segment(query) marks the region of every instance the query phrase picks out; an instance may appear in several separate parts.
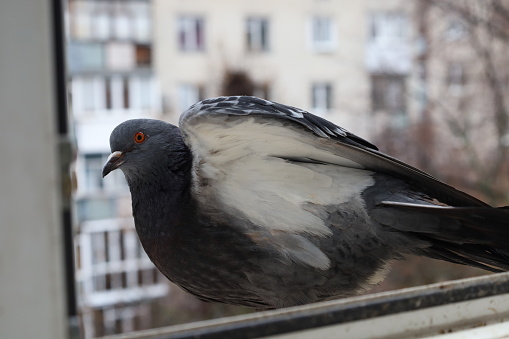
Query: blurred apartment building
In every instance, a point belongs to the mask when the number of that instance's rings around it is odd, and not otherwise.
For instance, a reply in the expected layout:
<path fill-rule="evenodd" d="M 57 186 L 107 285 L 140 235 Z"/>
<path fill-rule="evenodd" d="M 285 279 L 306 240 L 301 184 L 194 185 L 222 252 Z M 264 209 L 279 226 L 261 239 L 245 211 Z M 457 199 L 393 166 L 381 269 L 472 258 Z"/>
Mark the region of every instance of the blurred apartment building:
<path fill-rule="evenodd" d="M 149 301 L 167 295 L 169 290 L 166 280 L 155 268 L 141 248 L 135 232 L 131 212 L 129 191 L 122 172 L 114 172 L 103 180 L 101 176 L 101 169 L 109 153 L 109 135 L 114 127 L 124 120 L 141 117 L 159 118 L 161 114 L 161 102 L 158 82 L 153 70 L 152 55 L 153 51 L 151 1 L 145 0 L 119 1 L 69 0 L 67 4 L 68 47 L 67 51 L 70 95 L 78 153 L 76 164 L 78 183 L 76 198 L 76 214 L 78 230 L 75 240 L 78 290 L 82 326 L 85 337 L 92 337 L 147 328 L 151 326 Z"/>
<path fill-rule="evenodd" d="M 308 0 L 296 2 L 287 0 L 250 2 L 230 0 L 214 1 L 197 0 L 193 1 L 154 0 L 155 38 L 157 42 L 155 65 L 159 75 L 166 108 L 176 116 L 192 103 L 202 98 L 235 93 L 236 88 L 243 94 L 252 94 L 305 109 L 342 125 L 361 135 L 368 136 L 371 130 L 365 117 L 374 111 L 391 111 L 397 116 L 405 116 L 408 110 L 407 90 L 413 69 L 411 41 L 415 34 L 411 13 L 412 7 L 399 0 L 384 1 L 368 0 L 354 1 Z"/>
<path fill-rule="evenodd" d="M 449 115 L 455 113 L 454 119 L 460 121 L 468 109 L 473 121 L 484 120 L 493 94 L 480 94 L 487 81 L 482 79 L 485 70 L 479 60 L 486 45 L 476 51 L 470 44 L 472 35 L 479 33 L 481 41 L 486 41 L 482 23 L 495 19 L 497 12 L 490 3 L 474 0 L 437 2 L 428 0 L 366 0 L 352 1 L 330 0 L 277 1 L 263 0 L 252 2 L 234 0 L 204 1 L 154 0 L 155 67 L 159 75 L 165 109 L 175 122 L 180 113 L 192 103 L 207 97 L 235 94 L 252 94 L 305 109 L 333 121 L 359 135 L 377 143 L 386 151 L 427 169 L 431 153 L 443 152 L 443 144 L 451 144 L 454 152 L 463 147 L 460 136 L 451 134 Z M 499 44 L 500 59 L 494 61 L 495 73 L 506 73 L 504 44 Z M 400 140 L 412 139 L 428 146 L 412 146 Z M 491 27 L 493 31 L 505 29 L 497 19 Z M 492 80 L 496 82 L 508 82 L 504 79 Z M 505 13 L 501 8 L 499 17 Z"/>

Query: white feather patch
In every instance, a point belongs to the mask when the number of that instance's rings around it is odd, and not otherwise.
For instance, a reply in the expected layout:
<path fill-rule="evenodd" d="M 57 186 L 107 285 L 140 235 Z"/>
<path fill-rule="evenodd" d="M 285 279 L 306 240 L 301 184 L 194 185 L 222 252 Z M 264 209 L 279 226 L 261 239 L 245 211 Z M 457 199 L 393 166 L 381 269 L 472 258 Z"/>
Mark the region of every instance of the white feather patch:
<path fill-rule="evenodd" d="M 264 124 L 252 117 L 223 117 L 217 116 L 202 116 L 187 122 L 183 128 L 188 146 L 190 147 L 194 158 L 193 188 L 202 202 L 215 201 L 235 209 L 257 224 L 273 231 L 282 231 L 296 234 L 305 233 L 321 236 L 329 235 L 331 231 L 318 213 L 304 209 L 305 205 L 311 203 L 317 205 L 338 205 L 358 196 L 367 187 L 373 184 L 372 172 L 363 170 L 361 165 L 338 154 L 339 147 L 329 139 L 321 138 L 293 127 L 284 126 L 283 122 L 273 119 Z M 288 162 L 280 158 L 306 158 L 333 165 Z"/>

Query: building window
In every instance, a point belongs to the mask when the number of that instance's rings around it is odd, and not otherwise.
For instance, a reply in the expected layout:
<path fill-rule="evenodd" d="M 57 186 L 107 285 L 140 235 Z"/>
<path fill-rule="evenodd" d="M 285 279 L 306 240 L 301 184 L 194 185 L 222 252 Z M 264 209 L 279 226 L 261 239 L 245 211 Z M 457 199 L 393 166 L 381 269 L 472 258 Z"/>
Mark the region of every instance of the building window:
<path fill-rule="evenodd" d="M 121 40 L 125 40 L 129 39 L 133 36 L 132 29 L 134 25 L 131 19 L 131 13 L 129 4 L 120 2 L 116 4 L 114 11 L 114 15 L 112 16 L 113 30 L 115 38 Z"/>
<path fill-rule="evenodd" d="M 455 16 L 451 16 L 448 20 L 447 24 L 444 31 L 444 37 L 448 42 L 452 42 L 460 40 L 464 38 L 468 35 L 468 28 L 466 23 L 460 18 Z"/>
<path fill-rule="evenodd" d="M 152 76 L 145 75 L 131 76 L 113 75 L 108 77 L 85 77 L 73 79 L 72 83 L 73 103 L 73 110 L 77 113 L 84 111 L 98 112 L 105 109 L 110 110 L 124 110 L 151 109 L 157 107 L 153 96 L 157 89 Z"/>
<path fill-rule="evenodd" d="M 453 62 L 448 65 L 447 72 L 446 83 L 450 92 L 453 94 L 461 94 L 461 93 L 466 82 L 465 72 L 464 68 L 462 64 L 457 62 Z"/>
<path fill-rule="evenodd" d="M 256 17 L 252 17 L 247 19 L 246 23 L 247 43 L 247 49 L 250 51 L 268 51 L 268 19 Z"/>
<path fill-rule="evenodd" d="M 135 41 L 146 42 L 151 40 L 151 22 L 150 3 L 141 1 L 137 1 L 135 2 L 131 2 L 133 21 L 133 30 Z"/>
<path fill-rule="evenodd" d="M 92 1 L 70 1 L 69 7 L 70 25 L 70 33 L 73 38 L 82 39 L 86 39 L 107 40 L 111 39 L 126 40 L 134 40 L 146 43 L 151 40 L 151 17 L 150 10 L 151 6 L 149 1 Z"/>
<path fill-rule="evenodd" d="M 119 171 L 111 173 L 111 177 L 102 178 L 102 167 L 110 154 L 96 153 L 87 153 L 83 155 L 84 167 L 84 187 L 86 192 L 91 193 L 106 190 L 112 191 L 125 190 L 127 186 L 123 174 Z"/>
<path fill-rule="evenodd" d="M 122 92 L 124 83 L 122 82 L 123 78 L 118 76 L 112 76 L 106 83 L 106 109 L 121 109 L 125 107 L 122 104 Z"/>
<path fill-rule="evenodd" d="M 186 110 L 193 104 L 199 101 L 204 99 L 203 91 L 203 87 L 191 84 L 181 84 L 178 89 L 178 109 L 180 113 L 184 112 Z"/>
<path fill-rule="evenodd" d="M 371 76 L 371 99 L 373 112 L 381 110 L 397 114 L 401 114 L 406 112 L 406 95 L 405 76 L 389 74 L 379 74 Z"/>
<path fill-rule="evenodd" d="M 322 53 L 331 52 L 336 48 L 336 32 L 335 25 L 332 19 L 327 17 L 315 17 L 311 19 L 311 35 L 311 47 L 314 52 Z"/>
<path fill-rule="evenodd" d="M 135 47 L 132 43 L 126 42 L 110 42 L 106 44 L 105 53 L 106 51 L 106 66 L 108 70 L 130 70 L 135 68 L 135 59 L 136 55 L 135 51 Z"/>
<path fill-rule="evenodd" d="M 153 82 L 151 77 L 145 77 L 139 77 L 137 81 L 138 81 L 138 88 L 139 104 L 139 108 L 144 109 L 148 109 L 152 107 L 152 105 Z"/>
<path fill-rule="evenodd" d="M 103 190 L 104 184 L 102 177 L 102 167 L 105 160 L 107 156 L 100 154 L 84 154 L 85 170 L 85 175 L 84 177 L 86 190 L 90 192 L 99 191 Z"/>
<path fill-rule="evenodd" d="M 407 18 L 403 13 L 397 12 L 392 12 L 378 12 L 370 14 L 369 38 L 371 42 L 385 43 L 391 41 L 406 41 L 407 37 Z"/>
<path fill-rule="evenodd" d="M 312 109 L 314 114 L 322 115 L 328 112 L 332 107 L 332 85 L 329 83 L 315 83 L 312 87 Z"/>
<path fill-rule="evenodd" d="M 135 52 L 136 66 L 141 67 L 145 66 L 146 67 L 151 65 L 152 61 L 152 52 L 151 45 L 143 44 L 137 44 L 135 47 Z"/>
<path fill-rule="evenodd" d="M 370 13 L 368 17 L 368 37 L 365 57 L 366 65 L 368 72 L 378 74 L 407 74 L 411 71 L 413 55 L 408 35 L 408 19 L 406 14 L 398 11 L 382 11 Z"/>
<path fill-rule="evenodd" d="M 80 231 L 76 236 L 76 257 L 79 258 L 77 276 L 81 305 L 81 316 L 83 320 L 83 328 L 87 338 L 100 336 L 141 328 L 140 317 L 146 317 L 148 309 L 136 309 L 141 302 L 147 306 L 147 301 L 167 295 L 169 290 L 166 280 L 157 270 L 142 249 L 131 221 L 120 218 L 104 220 L 86 220 L 80 224 Z"/>
<path fill-rule="evenodd" d="M 178 19 L 178 37 L 179 49 L 182 51 L 200 51 L 204 50 L 204 20 L 199 17 L 187 16 L 183 16 Z"/>
<path fill-rule="evenodd" d="M 104 79 L 100 77 L 87 77 L 89 76 L 73 80 L 73 107 L 75 111 L 94 111 L 104 109 L 105 104 L 104 95 Z"/>
<path fill-rule="evenodd" d="M 70 34 L 73 39 L 90 39 L 92 35 L 92 28 L 94 21 L 93 13 L 94 7 L 94 3 L 88 2 L 82 2 L 78 4 L 70 1 L 69 4 L 69 14 Z"/>
<path fill-rule="evenodd" d="M 103 3 L 97 3 L 94 11 L 92 17 L 92 33 L 93 38 L 100 40 L 107 40 L 111 38 L 112 34 L 111 30 L 112 26 L 111 19 L 111 11 L 110 4 L 105 2 Z"/>

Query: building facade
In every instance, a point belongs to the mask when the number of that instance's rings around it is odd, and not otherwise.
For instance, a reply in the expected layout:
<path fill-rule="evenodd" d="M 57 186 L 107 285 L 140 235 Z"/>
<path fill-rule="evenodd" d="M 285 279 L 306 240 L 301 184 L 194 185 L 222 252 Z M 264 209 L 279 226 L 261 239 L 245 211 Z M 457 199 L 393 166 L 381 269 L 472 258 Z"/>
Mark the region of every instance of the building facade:
<path fill-rule="evenodd" d="M 186 1 L 156 0 L 154 4 L 155 26 L 155 38 L 158 42 L 155 52 L 155 66 L 160 78 L 165 107 L 175 118 L 192 103 L 200 99 L 231 93 L 227 89 L 231 74 L 243 74 L 251 84 L 249 93 L 241 91 L 236 94 L 251 94 L 299 107 L 332 120 L 365 137 L 371 133 L 366 116 L 375 111 L 389 111 L 404 117 L 409 112 L 408 88 L 413 69 L 410 40 L 415 36 L 410 7 L 400 0 L 384 1 L 364 0 L 360 1 L 308 0 L 296 3 L 288 0 L 273 1 L 263 0 L 255 2 L 227 0 L 211 2 L 203 0 Z"/>
<path fill-rule="evenodd" d="M 136 235 L 131 214 L 130 194 L 122 172 L 115 172 L 103 179 L 101 173 L 102 167 L 110 152 L 108 138 L 113 128 L 124 120 L 143 117 L 158 118 L 161 114 L 161 103 L 158 80 L 153 71 L 152 5 L 151 1 L 145 0 L 119 1 L 70 0 L 67 5 L 68 48 L 67 52 L 71 109 L 73 114 L 78 154 L 76 165 L 78 184 L 76 195 L 76 223 L 78 227 L 75 239 L 79 306 L 84 337 L 92 337 L 152 327 L 149 301 L 168 295 L 169 286 L 165 278 L 159 273 L 143 251 Z"/>

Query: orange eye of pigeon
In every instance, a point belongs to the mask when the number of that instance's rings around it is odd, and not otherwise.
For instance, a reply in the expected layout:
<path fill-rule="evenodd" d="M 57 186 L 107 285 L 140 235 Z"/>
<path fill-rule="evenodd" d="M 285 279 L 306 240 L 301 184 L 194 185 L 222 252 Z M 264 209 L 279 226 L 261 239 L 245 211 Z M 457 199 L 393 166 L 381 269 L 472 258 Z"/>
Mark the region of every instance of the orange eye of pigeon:
<path fill-rule="evenodd" d="M 134 136 L 134 140 L 136 143 L 140 143 L 144 142 L 146 138 L 145 134 L 141 132 L 137 132 Z"/>

